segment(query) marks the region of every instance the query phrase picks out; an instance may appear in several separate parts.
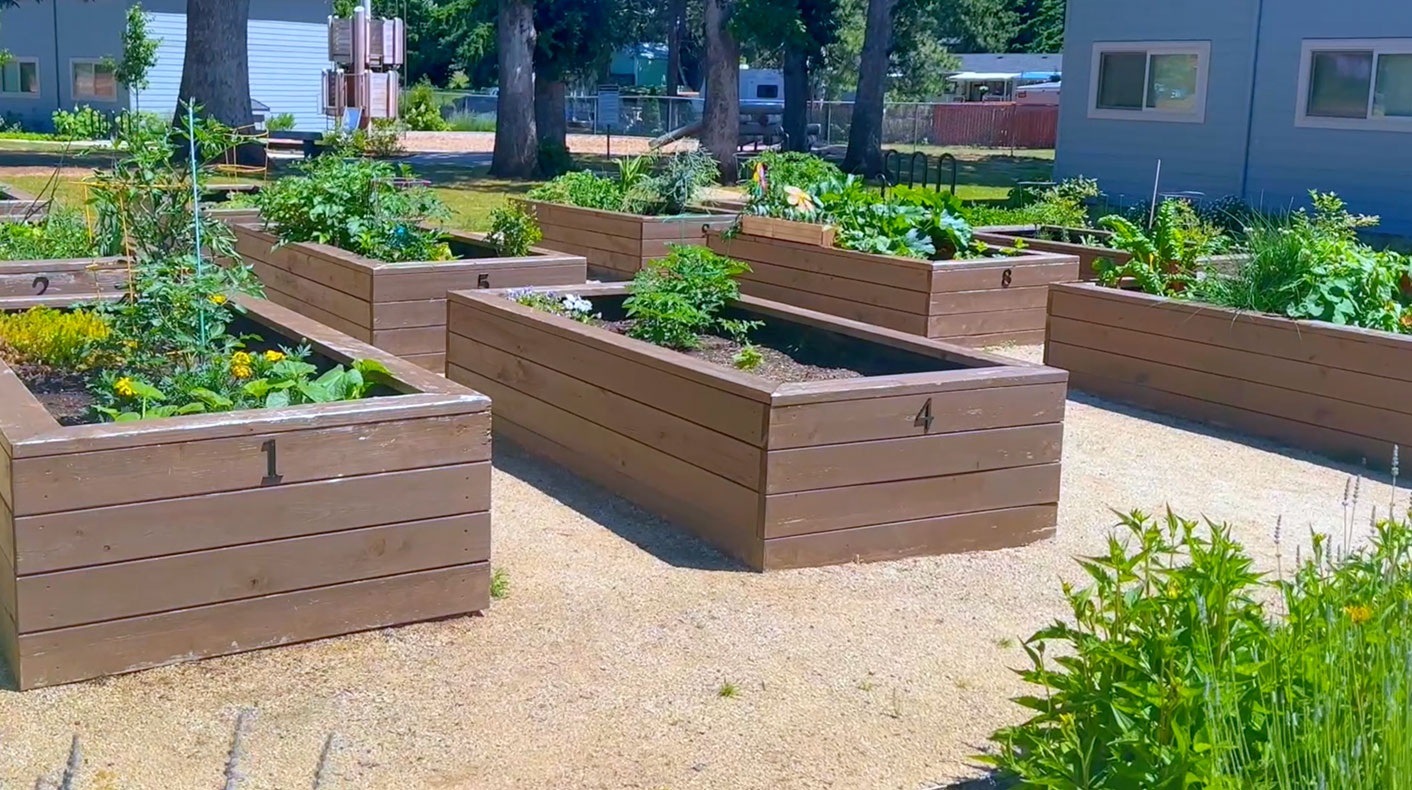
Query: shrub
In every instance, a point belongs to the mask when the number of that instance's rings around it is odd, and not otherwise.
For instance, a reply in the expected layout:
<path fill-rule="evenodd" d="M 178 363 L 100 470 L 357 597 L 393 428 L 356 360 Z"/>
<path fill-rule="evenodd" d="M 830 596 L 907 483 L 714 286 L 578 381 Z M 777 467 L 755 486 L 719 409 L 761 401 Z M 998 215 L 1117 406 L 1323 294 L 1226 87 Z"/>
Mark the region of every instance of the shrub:
<path fill-rule="evenodd" d="M 62 138 L 73 140 L 96 140 L 109 138 L 113 131 L 113 124 L 109 117 L 90 106 L 75 107 L 74 111 L 56 110 L 52 115 L 56 135 Z"/>
<path fill-rule="evenodd" d="M 781 189 L 786 185 L 804 188 L 821 182 L 840 179 L 845 175 L 836 165 L 820 157 L 808 153 L 794 152 L 767 151 L 754 158 L 752 176 L 763 167 L 766 182 L 778 185 Z"/>
<path fill-rule="evenodd" d="M 0 223 L 0 260 L 38 260 L 86 257 L 116 251 L 98 249 L 82 213 L 75 208 L 52 206 L 42 221 L 36 223 L 12 222 Z"/>
<path fill-rule="evenodd" d="M 402 119 L 409 129 L 417 131 L 444 131 L 449 128 L 441 112 L 442 103 L 438 99 L 431 83 L 425 77 L 409 89 L 403 97 L 400 113 Z"/>
<path fill-rule="evenodd" d="M 1219 252 L 1226 248 L 1228 241 L 1219 229 L 1202 222 L 1189 202 L 1181 199 L 1167 199 L 1159 205 L 1151 228 L 1146 230 L 1121 215 L 1111 215 L 1101 219 L 1098 225 L 1113 232 L 1108 245 L 1131 254 L 1130 262 L 1117 266 L 1106 259 L 1100 259 L 1095 266 L 1099 282 L 1115 287 L 1123 278 L 1132 278 L 1143 291 L 1156 294 L 1171 295 L 1182 292 L 1194 279 L 1199 258 Z"/>
<path fill-rule="evenodd" d="M 746 264 L 717 254 L 704 247 L 670 245 L 671 252 L 665 259 L 653 261 L 637 273 L 630 290 L 632 294 L 624 303 L 628 317 L 633 321 L 627 333 L 632 337 L 675 349 L 692 349 L 699 345 L 698 335 L 714 328 L 726 331 L 740 339 L 753 326 L 749 323 L 723 321 L 718 315 L 729 302 L 739 297 L 739 288 L 735 277 L 750 270 Z"/>
<path fill-rule="evenodd" d="M 457 112 L 452 114 L 447 121 L 449 130 L 463 132 L 494 132 L 496 128 L 496 117 L 494 113 L 486 113 L 482 114 Z"/>
<path fill-rule="evenodd" d="M 619 210 L 623 201 L 622 187 L 618 181 L 600 176 L 586 170 L 566 173 L 532 189 L 526 194 L 529 199 L 587 208 L 607 210 Z"/>
<path fill-rule="evenodd" d="M 490 218 L 490 231 L 485 238 L 495 245 L 496 253 L 503 257 L 518 257 L 527 255 L 533 246 L 541 240 L 543 236 L 535 218 L 518 206 L 502 206 L 491 211 Z"/>
<path fill-rule="evenodd" d="M 966 215 L 972 224 L 980 226 L 995 225 L 1044 225 L 1073 228 L 1085 228 L 1090 224 L 1086 202 L 1101 195 L 1097 181 L 1079 176 L 1039 191 L 1015 188 L 1007 205 L 1000 207 L 988 205 L 977 205 L 966 208 Z"/>
<path fill-rule="evenodd" d="M 392 119 L 373 119 L 368 128 L 358 130 L 354 136 L 354 144 L 360 150 L 372 156 L 386 158 L 396 157 L 405 153 L 401 136 L 406 127 L 402 122 Z"/>
<path fill-rule="evenodd" d="M 678 152 L 668 156 L 658 172 L 652 172 L 659 157 L 651 155 L 619 159 L 617 178 L 607 178 L 584 171 L 566 173 L 532 190 L 528 196 L 532 199 L 582 207 L 651 215 L 669 215 L 684 213 L 698 200 L 703 189 L 714 182 L 718 175 L 718 165 L 710 155 L 702 151 Z"/>
<path fill-rule="evenodd" d="M 380 161 L 323 156 L 297 166 L 300 173 L 270 182 L 255 198 L 265 224 L 276 230 L 282 243 L 311 242 L 327 244 L 378 260 L 390 262 L 442 260 L 451 256 L 439 233 L 419 224 L 428 219 L 442 219 L 450 215 L 435 194 L 423 187 L 399 188 L 397 178 L 411 173 Z"/>
<path fill-rule="evenodd" d="M 293 130 L 296 124 L 296 120 L 294 115 L 290 113 L 281 113 L 272 116 L 266 120 L 265 126 L 268 131 L 273 132 L 288 131 Z"/>
<path fill-rule="evenodd" d="M 92 362 L 99 347 L 111 335 L 110 327 L 102 317 L 86 310 L 59 311 L 49 308 L 37 307 L 23 312 L 8 314 L 0 313 L 0 355 L 13 364 L 34 364 L 72 370 L 86 368 Z"/>

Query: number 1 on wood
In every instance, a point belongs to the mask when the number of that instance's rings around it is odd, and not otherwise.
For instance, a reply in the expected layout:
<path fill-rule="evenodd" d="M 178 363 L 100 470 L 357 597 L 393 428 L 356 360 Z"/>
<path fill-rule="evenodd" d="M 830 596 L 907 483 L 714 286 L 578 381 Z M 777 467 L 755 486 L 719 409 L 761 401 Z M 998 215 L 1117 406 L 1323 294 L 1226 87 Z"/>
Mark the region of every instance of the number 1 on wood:
<path fill-rule="evenodd" d="M 932 399 L 928 398 L 914 419 L 914 426 L 922 427 L 925 432 L 929 430 L 934 420 L 932 412 Z"/>
<path fill-rule="evenodd" d="M 271 439 L 264 442 L 261 446 L 261 451 L 267 455 L 267 473 L 261 482 L 262 486 L 279 485 L 282 481 L 282 477 L 277 470 L 277 448 L 275 439 Z"/>

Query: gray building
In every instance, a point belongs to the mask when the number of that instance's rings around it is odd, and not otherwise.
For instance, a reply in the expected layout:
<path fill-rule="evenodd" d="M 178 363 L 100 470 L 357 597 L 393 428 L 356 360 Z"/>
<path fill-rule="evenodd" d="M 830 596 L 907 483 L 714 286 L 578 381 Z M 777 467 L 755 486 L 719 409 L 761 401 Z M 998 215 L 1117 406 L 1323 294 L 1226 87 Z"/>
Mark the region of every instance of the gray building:
<path fill-rule="evenodd" d="M 104 59 L 121 57 L 121 36 L 130 0 L 44 0 L 23 3 L 0 14 L 0 48 L 10 51 L 12 60 L 0 68 L 0 115 L 19 120 L 29 129 L 50 129 L 52 112 L 86 104 L 108 112 L 134 107 L 162 114 L 172 114 L 177 104 L 185 46 L 185 0 L 143 0 L 142 7 L 152 15 L 148 34 L 161 40 L 149 87 L 134 97 L 115 81 Z M 293 113 L 299 129 L 320 130 L 328 126 L 320 106 L 320 75 L 329 65 L 327 57 L 327 18 L 331 11 L 331 0 L 252 0 L 248 31 L 251 99 L 269 107 L 272 114 Z"/>
<path fill-rule="evenodd" d="M 1270 210 L 1305 205 L 1309 189 L 1338 192 L 1356 212 L 1382 215 L 1384 232 L 1412 235 L 1412 192 L 1407 185 L 1412 171 L 1412 1 L 1400 0 L 1190 0 L 1180 3 L 1134 3 L 1129 0 L 1081 0 L 1068 4 L 1056 175 L 1096 177 L 1107 193 L 1132 202 L 1152 195 L 1157 161 L 1161 159 L 1161 192 L 1197 191 L 1213 199 L 1233 195 Z"/>

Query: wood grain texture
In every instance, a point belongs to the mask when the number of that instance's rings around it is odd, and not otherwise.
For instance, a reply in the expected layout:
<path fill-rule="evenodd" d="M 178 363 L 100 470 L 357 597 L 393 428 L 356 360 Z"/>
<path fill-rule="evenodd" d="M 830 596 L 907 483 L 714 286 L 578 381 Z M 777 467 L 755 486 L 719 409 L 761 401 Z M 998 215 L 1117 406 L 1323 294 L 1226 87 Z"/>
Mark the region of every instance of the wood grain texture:
<path fill-rule="evenodd" d="M 1117 267 L 1128 262 L 1132 257 L 1130 253 L 1096 244 L 1054 241 L 1038 238 L 1041 228 L 1034 226 L 1013 226 L 1009 227 L 986 227 L 977 229 L 974 235 L 976 239 L 991 244 L 1012 246 L 1017 239 L 1022 239 L 1028 248 L 1039 251 L 1076 256 L 1079 260 L 1079 280 L 1086 282 L 1096 279 L 1095 263 L 1100 260 L 1107 260 Z M 1073 228 L 1059 228 L 1074 238 L 1091 237 L 1096 240 L 1108 238 L 1112 234 L 1102 230 Z"/>
<path fill-rule="evenodd" d="M 1047 361 L 1071 370 L 1077 385 L 1097 395 L 1283 442 L 1344 459 L 1388 467 L 1394 445 L 1405 447 L 1412 443 L 1412 381 L 1408 381 L 1408 363 L 1412 363 L 1412 339 L 1388 333 L 1252 314 L 1092 286 L 1066 286 L 1051 293 Z"/>
<path fill-rule="evenodd" d="M 516 200 L 536 216 L 543 234 L 543 246 L 584 257 L 592 273 L 605 273 L 614 278 L 629 278 L 651 259 L 661 257 L 668 252 L 668 244 L 700 245 L 705 241 L 704 226 L 723 229 L 734 222 L 735 214 L 716 212 L 669 217 L 656 217 L 599 210 L 528 200 Z"/>
<path fill-rule="evenodd" d="M 336 635 L 483 610 L 489 606 L 489 563 L 478 563 L 310 589 L 25 635 L 18 642 L 21 690 L 106 675 L 123 673 L 185 660 L 195 656 L 208 657 L 313 640 Z"/>
<path fill-rule="evenodd" d="M 22 261 L 0 261 L 0 309 L 12 309 L 18 306 L 13 299 L 28 299 L 41 296 L 74 298 L 121 293 L 129 282 L 130 268 L 126 258 L 116 256 L 95 258 Z"/>
<path fill-rule="evenodd" d="M 490 513 L 484 512 L 421 521 L 405 522 L 20 577 L 18 581 L 19 605 L 16 618 L 21 634 L 340 583 L 490 560 Z"/>

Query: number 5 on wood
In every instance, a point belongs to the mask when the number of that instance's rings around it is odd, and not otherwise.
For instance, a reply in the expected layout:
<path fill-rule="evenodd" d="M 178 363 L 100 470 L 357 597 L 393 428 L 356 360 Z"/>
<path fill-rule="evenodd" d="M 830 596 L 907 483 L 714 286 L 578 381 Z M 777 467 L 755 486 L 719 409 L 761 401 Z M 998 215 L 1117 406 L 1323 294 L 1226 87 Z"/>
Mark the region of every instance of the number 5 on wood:
<path fill-rule="evenodd" d="M 278 474 L 277 448 L 275 439 L 271 439 L 264 442 L 261 446 L 261 451 L 267 455 L 267 473 L 261 482 L 262 486 L 279 485 L 282 481 L 282 475 Z"/>

